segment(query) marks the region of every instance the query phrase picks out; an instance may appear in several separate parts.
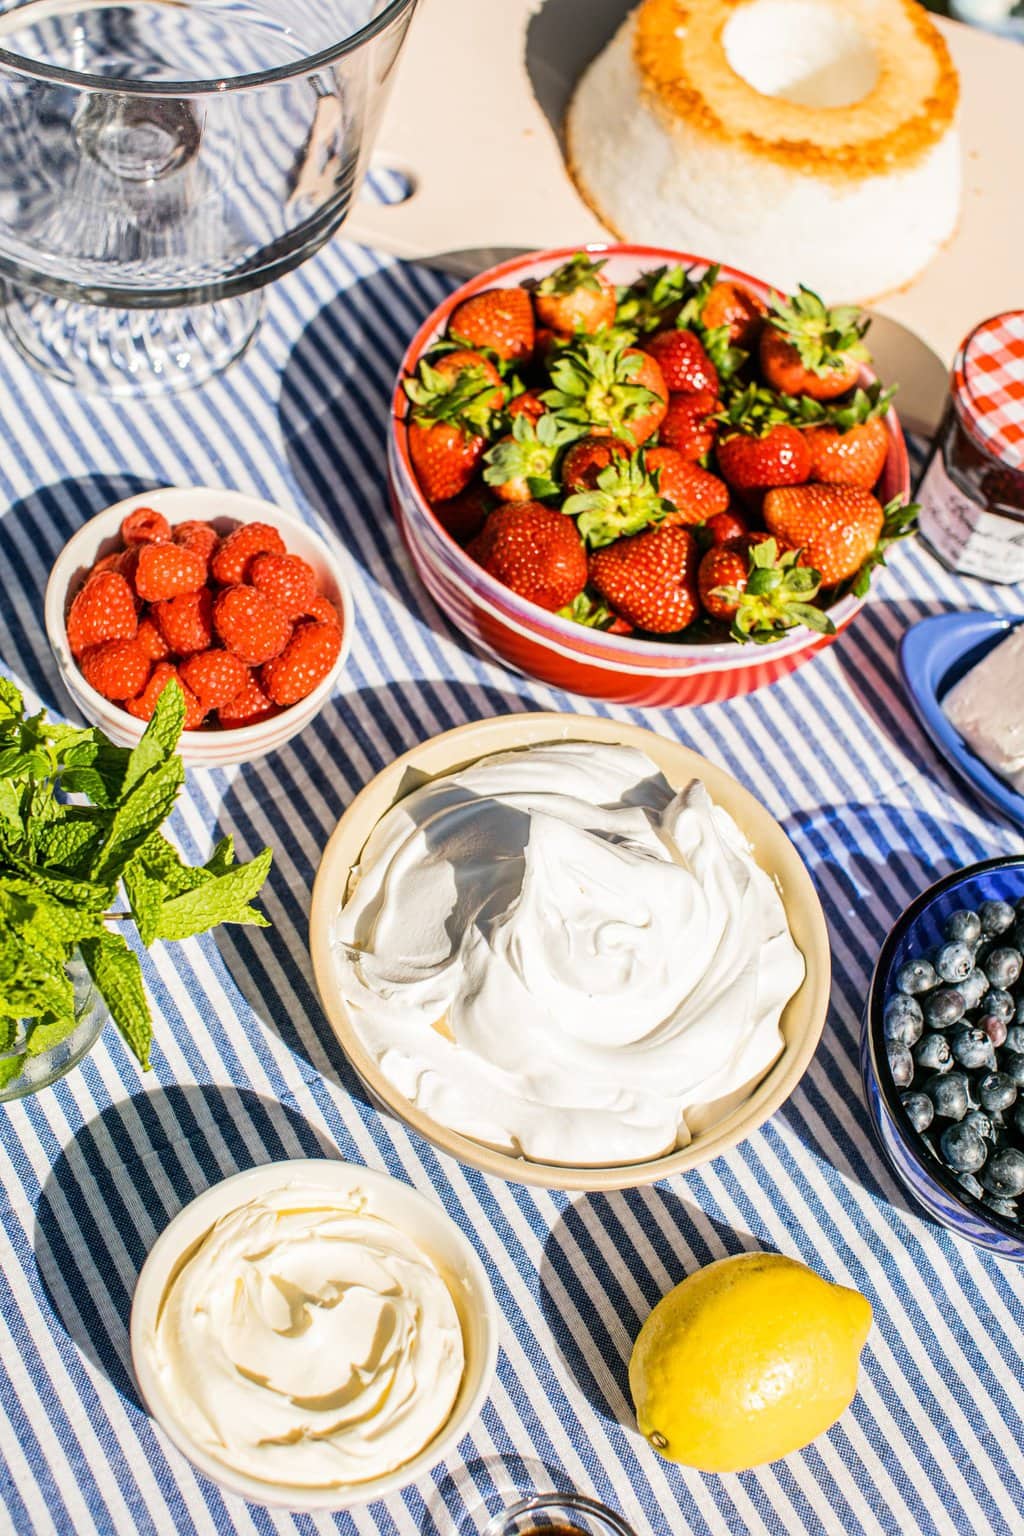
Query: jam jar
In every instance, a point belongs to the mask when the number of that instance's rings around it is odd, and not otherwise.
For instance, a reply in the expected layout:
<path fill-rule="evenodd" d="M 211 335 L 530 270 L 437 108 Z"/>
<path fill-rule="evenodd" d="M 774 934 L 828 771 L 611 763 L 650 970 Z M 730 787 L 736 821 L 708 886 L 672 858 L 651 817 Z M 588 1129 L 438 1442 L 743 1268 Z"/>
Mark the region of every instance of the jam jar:
<path fill-rule="evenodd" d="M 1024 309 L 989 318 L 972 331 L 959 349 L 952 372 L 950 397 L 931 458 L 919 487 L 920 532 L 936 554 L 950 570 L 1000 583 L 1024 582 Z"/>

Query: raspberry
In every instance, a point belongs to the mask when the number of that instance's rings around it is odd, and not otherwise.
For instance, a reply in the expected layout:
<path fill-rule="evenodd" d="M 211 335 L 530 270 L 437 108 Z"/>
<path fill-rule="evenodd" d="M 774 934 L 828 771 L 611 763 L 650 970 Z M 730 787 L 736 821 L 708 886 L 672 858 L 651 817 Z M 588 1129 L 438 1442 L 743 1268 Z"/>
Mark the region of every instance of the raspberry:
<path fill-rule="evenodd" d="M 163 636 L 153 619 L 148 616 L 141 620 L 135 637 L 136 641 L 150 660 L 156 662 L 165 660 L 170 655 L 170 650 Z"/>
<path fill-rule="evenodd" d="M 208 649 L 213 641 L 212 593 L 204 587 L 199 590 L 155 605 L 152 612 L 161 634 L 173 654 L 183 656 Z"/>
<path fill-rule="evenodd" d="M 284 543 L 278 531 L 270 525 L 259 522 L 241 525 L 225 537 L 211 562 L 212 575 L 217 582 L 223 585 L 236 585 L 246 580 L 249 564 L 254 556 L 266 552 L 282 554 L 286 552 Z"/>
<path fill-rule="evenodd" d="M 341 645 L 341 632 L 336 626 L 313 621 L 298 624 L 281 655 L 260 668 L 260 683 L 271 700 L 282 706 L 290 705 L 304 698 L 328 675 L 338 656 Z"/>
<path fill-rule="evenodd" d="M 128 713 L 141 720 L 148 721 L 152 716 L 158 699 L 169 681 L 176 680 L 185 698 L 185 712 L 183 728 L 187 730 L 195 729 L 202 725 L 206 712 L 203 705 L 183 683 L 176 668 L 169 663 L 163 662 L 156 666 L 144 691 L 137 697 L 127 702 L 125 706 Z"/>
<path fill-rule="evenodd" d="M 214 626 L 225 646 L 248 664 L 257 665 L 275 658 L 285 647 L 292 633 L 292 625 L 287 615 L 275 601 L 251 586 L 241 584 L 228 587 L 217 596 L 214 608 Z"/>
<path fill-rule="evenodd" d="M 308 612 L 309 605 L 316 597 L 316 575 L 312 568 L 299 557 L 288 554 L 264 553 L 253 558 L 249 570 L 249 580 L 252 585 L 276 601 L 293 621 Z"/>
<path fill-rule="evenodd" d="M 145 687 L 150 675 L 151 662 L 135 639 L 121 638 L 109 640 L 89 648 L 82 656 L 80 666 L 83 678 L 107 700 L 120 701 L 135 698 Z"/>
<path fill-rule="evenodd" d="M 279 713 L 278 707 L 267 697 L 254 674 L 250 672 L 244 688 L 229 704 L 221 706 L 218 712 L 218 718 L 221 725 L 227 727 L 237 727 L 254 724 L 274 716 Z"/>
<path fill-rule="evenodd" d="M 340 630 L 342 626 L 341 616 L 335 606 L 325 596 L 318 594 L 305 610 L 305 616 L 323 623 L 335 625 Z"/>
<path fill-rule="evenodd" d="M 145 544 L 139 547 L 135 579 L 135 589 L 138 596 L 151 603 L 166 600 L 198 590 L 206 581 L 206 563 L 200 555 L 181 546 L 166 544 Z"/>
<path fill-rule="evenodd" d="M 122 563 L 124 554 L 123 550 L 119 549 L 104 556 L 96 562 L 89 574 L 93 576 L 112 569 L 122 574 Z"/>
<path fill-rule="evenodd" d="M 216 530 L 208 523 L 198 520 L 189 520 L 176 526 L 173 532 L 173 538 L 175 543 L 200 555 L 204 561 L 208 572 L 211 559 L 220 542 L 220 538 Z"/>
<path fill-rule="evenodd" d="M 122 520 L 120 527 L 121 537 L 126 546 L 169 542 L 171 535 L 170 526 L 166 518 L 159 512 L 147 507 L 140 507 L 135 509 Z"/>
<path fill-rule="evenodd" d="M 73 655 L 78 658 L 89 648 L 113 639 L 129 639 L 135 636 L 138 622 L 134 598 L 130 586 L 120 573 L 109 569 L 90 577 L 75 597 L 69 610 L 66 623 L 68 642 Z"/>
<path fill-rule="evenodd" d="M 208 711 L 229 703 L 244 689 L 249 675 L 248 668 L 236 655 L 224 650 L 208 650 L 189 657 L 180 664 L 179 673 L 182 680 L 193 692 Z"/>

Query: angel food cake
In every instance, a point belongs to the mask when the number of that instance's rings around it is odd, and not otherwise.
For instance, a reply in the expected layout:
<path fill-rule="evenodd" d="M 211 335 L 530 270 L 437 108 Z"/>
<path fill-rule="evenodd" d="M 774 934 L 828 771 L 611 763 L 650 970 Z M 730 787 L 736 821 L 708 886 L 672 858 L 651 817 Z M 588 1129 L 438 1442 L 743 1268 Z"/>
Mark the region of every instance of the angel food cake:
<path fill-rule="evenodd" d="M 583 195 L 618 238 L 715 255 L 788 291 L 800 280 L 836 299 L 863 300 L 910 282 L 954 231 L 960 202 L 960 154 L 956 123 L 958 80 L 943 37 L 915 0 L 643 0 L 579 81 L 567 118 L 569 162 Z"/>
<path fill-rule="evenodd" d="M 338 982 L 362 1042 L 388 1081 L 432 1120 L 498 1150 L 540 1161 L 583 1167 L 649 1160 L 681 1146 L 751 1091 L 783 1049 L 779 1018 L 806 974 L 777 888 L 757 863 L 738 826 L 696 780 L 677 793 L 646 754 L 624 746 L 569 741 L 494 755 L 415 790 L 384 815 L 367 841 L 334 932 Z"/>

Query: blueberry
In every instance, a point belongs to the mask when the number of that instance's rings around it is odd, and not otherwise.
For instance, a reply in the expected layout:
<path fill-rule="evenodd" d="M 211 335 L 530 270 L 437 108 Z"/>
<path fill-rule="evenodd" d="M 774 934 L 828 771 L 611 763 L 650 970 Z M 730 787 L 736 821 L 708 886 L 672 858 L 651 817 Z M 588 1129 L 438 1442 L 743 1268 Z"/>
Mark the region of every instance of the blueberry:
<path fill-rule="evenodd" d="M 965 1069 L 974 1070 L 984 1067 L 995 1068 L 995 1055 L 990 1039 L 983 1029 L 963 1023 L 950 1032 L 948 1037 L 951 1053 L 956 1063 Z"/>
<path fill-rule="evenodd" d="M 970 1195 L 979 1200 L 983 1198 L 984 1192 L 982 1186 L 972 1173 L 964 1172 L 957 1175 L 957 1183 Z"/>
<path fill-rule="evenodd" d="M 999 1048 L 1004 1044 L 1007 1033 L 1007 1026 L 1003 1019 L 996 1014 L 986 1013 L 978 1019 L 978 1025 L 986 1034 L 994 1048 Z"/>
<path fill-rule="evenodd" d="M 969 944 L 977 943 L 981 936 L 982 929 L 981 920 L 977 912 L 967 909 L 962 909 L 953 913 L 947 921 L 943 930 L 944 938 L 949 941 L 962 941 Z"/>
<path fill-rule="evenodd" d="M 980 904 L 979 913 L 982 931 L 986 935 L 1000 935 L 1013 925 L 1017 914 L 1009 903 L 999 900 L 991 900 Z"/>
<path fill-rule="evenodd" d="M 1024 1024 L 1016 1023 L 1008 1027 L 1007 1034 L 1004 1044 L 1007 1050 L 1013 1052 L 1024 1055 Z M 1023 997 L 1017 1008 L 1024 1006 L 1024 998 Z"/>
<path fill-rule="evenodd" d="M 985 1015 L 992 1015 L 1008 1025 L 1014 1015 L 1016 1006 L 1013 997 L 1008 991 L 993 987 L 986 996 L 984 1005 Z"/>
<path fill-rule="evenodd" d="M 944 1029 L 957 1022 L 964 1014 L 966 1005 L 961 990 L 948 986 L 936 988 L 926 995 L 921 1006 L 924 1019 L 931 1029 Z"/>
<path fill-rule="evenodd" d="M 993 1139 L 994 1129 L 991 1117 L 979 1108 L 969 1112 L 961 1123 L 974 1130 L 976 1134 L 986 1141 Z"/>
<path fill-rule="evenodd" d="M 974 968 L 974 955 L 971 947 L 961 941 L 954 941 L 945 944 L 937 951 L 934 962 L 939 978 L 947 983 L 954 984 L 966 978 Z"/>
<path fill-rule="evenodd" d="M 985 1074 L 978 1082 L 978 1092 L 982 1108 L 990 1112 L 1002 1111 L 1012 1106 L 1017 1098 L 1017 1087 L 1008 1075 L 999 1071 L 992 1071 Z"/>
<path fill-rule="evenodd" d="M 897 1088 L 907 1088 L 914 1078 L 914 1060 L 909 1049 L 904 1044 L 890 1043 L 887 1049 L 888 1062 L 893 1082 Z"/>
<path fill-rule="evenodd" d="M 1007 989 L 1013 986 L 1020 976 L 1023 962 L 1021 954 L 1016 948 L 1000 947 L 992 951 L 988 956 L 984 966 L 984 971 L 993 987 Z"/>
<path fill-rule="evenodd" d="M 938 977 L 930 961 L 922 957 L 914 957 L 900 966 L 895 975 L 895 984 L 900 991 L 910 995 L 926 992 L 938 984 Z"/>
<path fill-rule="evenodd" d="M 885 1006 L 883 1029 L 886 1040 L 912 1047 L 919 1039 L 923 1031 L 923 1016 L 921 1007 L 914 997 L 901 993 L 896 993 Z"/>
<path fill-rule="evenodd" d="M 967 1008 L 972 1009 L 977 1007 L 988 990 L 990 984 L 986 975 L 981 969 L 975 967 L 965 979 L 957 984 L 957 989 L 963 997 Z"/>
<path fill-rule="evenodd" d="M 934 1107 L 930 1098 L 924 1092 L 912 1092 L 901 1095 L 901 1103 L 914 1130 L 920 1134 L 928 1129 L 934 1117 Z"/>
<path fill-rule="evenodd" d="M 983 1198 L 983 1204 L 989 1209 L 1008 1220 L 1016 1222 L 1018 1219 L 1017 1210 L 1015 1202 L 986 1194 Z"/>
<path fill-rule="evenodd" d="M 1019 1089 L 1024 1088 L 1024 1054 L 1005 1050 L 1000 1056 L 999 1069 Z"/>
<path fill-rule="evenodd" d="M 943 1158 L 949 1167 L 955 1172 L 975 1172 L 984 1166 L 987 1158 L 987 1150 L 981 1138 L 971 1129 L 961 1123 L 949 1126 L 941 1133 L 940 1146 Z"/>
<path fill-rule="evenodd" d="M 960 1121 L 968 1111 L 967 1081 L 963 1074 L 958 1072 L 951 1072 L 944 1075 L 934 1075 L 924 1085 L 924 1090 L 932 1100 L 937 1115 L 951 1121 Z"/>
<path fill-rule="evenodd" d="M 940 1033 L 926 1033 L 913 1048 L 913 1059 L 919 1069 L 930 1072 L 944 1073 L 952 1069 L 953 1060 L 948 1040 Z"/>
<path fill-rule="evenodd" d="M 998 1198 L 1003 1199 L 1014 1200 L 1024 1192 L 1024 1153 L 1016 1148 L 1006 1148 L 995 1153 L 989 1162 L 982 1181 L 986 1189 Z"/>

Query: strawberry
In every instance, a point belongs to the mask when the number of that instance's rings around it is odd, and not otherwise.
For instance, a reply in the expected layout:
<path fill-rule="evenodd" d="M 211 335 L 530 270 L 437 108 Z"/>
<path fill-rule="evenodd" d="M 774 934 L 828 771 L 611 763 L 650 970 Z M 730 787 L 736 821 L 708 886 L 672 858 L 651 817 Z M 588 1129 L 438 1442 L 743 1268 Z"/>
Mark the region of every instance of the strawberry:
<path fill-rule="evenodd" d="M 286 553 L 285 545 L 277 529 L 267 523 L 253 522 L 240 525 L 225 537 L 209 561 L 209 571 L 215 581 L 222 585 L 237 585 L 245 580 L 250 562 L 258 553 Z"/>
<path fill-rule="evenodd" d="M 857 382 L 862 364 L 870 359 L 862 340 L 871 322 L 852 305 L 827 309 L 818 295 L 801 285 L 796 296 L 787 301 L 777 295 L 772 298 L 771 313 L 761 332 L 759 356 L 762 372 L 769 385 L 787 395 L 807 395 L 819 401 L 834 399 L 850 390 Z"/>
<path fill-rule="evenodd" d="M 529 419 L 536 421 L 545 414 L 546 408 L 537 390 L 531 389 L 520 392 L 510 401 L 507 407 L 507 417 L 513 422 L 518 415 L 526 415 Z"/>
<path fill-rule="evenodd" d="M 555 465 L 565 447 L 578 436 L 578 430 L 548 413 L 533 424 L 527 416 L 521 414 L 514 419 L 512 433 L 501 439 L 484 456 L 486 466 L 483 477 L 500 501 L 522 501 L 558 495 L 560 489 L 555 473 Z"/>
<path fill-rule="evenodd" d="M 854 576 L 873 553 L 882 535 L 886 514 L 881 505 L 869 491 L 858 487 L 812 484 L 771 490 L 764 500 L 764 518 L 768 529 L 786 544 L 800 551 L 800 563 L 820 572 L 822 587 L 830 588 Z"/>
<path fill-rule="evenodd" d="M 267 697 L 254 673 L 250 672 L 245 685 L 241 692 L 227 704 L 219 707 L 217 714 L 219 723 L 226 727 L 239 727 L 258 723 L 279 714 L 279 708 Z"/>
<path fill-rule="evenodd" d="M 532 356 L 535 337 L 534 313 L 528 292 L 519 287 L 489 289 L 475 295 L 459 304 L 450 317 L 448 331 L 453 338 L 472 347 L 486 348 L 505 362 L 522 363 Z"/>
<path fill-rule="evenodd" d="M 154 602 L 164 601 L 200 589 L 206 582 L 206 562 L 199 554 L 187 548 L 169 543 L 147 543 L 139 546 L 134 585 L 136 594 L 145 601 Z"/>
<path fill-rule="evenodd" d="M 260 665 L 283 652 L 292 632 L 292 625 L 285 611 L 272 599 L 252 586 L 238 584 L 224 589 L 215 598 L 213 613 L 214 627 L 224 646 L 249 665 Z"/>
<path fill-rule="evenodd" d="M 213 598 L 210 590 L 204 587 L 196 591 L 155 605 L 151 611 L 160 633 L 173 655 L 182 656 L 206 650 L 213 642 Z"/>
<path fill-rule="evenodd" d="M 438 395 L 441 400 L 456 386 L 464 373 L 469 373 L 472 381 L 472 387 L 482 386 L 484 407 L 488 411 L 498 410 L 505 404 L 506 392 L 501 376 L 495 364 L 482 353 L 471 349 L 459 348 L 435 357 L 432 366 L 433 372 L 442 383 L 438 388 Z M 430 396 L 435 386 L 431 387 L 423 392 Z"/>
<path fill-rule="evenodd" d="M 173 534 L 174 542 L 197 553 L 204 559 L 208 574 L 211 560 L 221 541 L 218 533 L 210 524 L 199 520 L 188 520 L 174 527 Z"/>
<path fill-rule="evenodd" d="M 704 527 L 713 544 L 722 544 L 732 539 L 741 537 L 749 531 L 746 521 L 731 508 L 716 514 L 706 520 Z"/>
<path fill-rule="evenodd" d="M 884 423 L 876 417 L 842 432 L 836 426 L 826 425 L 805 430 L 804 437 L 811 459 L 810 477 L 814 480 L 832 484 L 841 484 L 870 489 L 877 483 L 888 454 L 888 435 Z"/>
<path fill-rule="evenodd" d="M 716 396 L 719 388 L 718 374 L 698 336 L 690 330 L 671 329 L 658 332 L 643 342 L 643 350 L 657 360 L 669 392 L 686 394 L 707 391 Z"/>
<path fill-rule="evenodd" d="M 715 418 L 720 409 L 720 402 L 712 393 L 703 391 L 690 394 L 670 395 L 667 412 L 659 428 L 659 442 L 662 446 L 673 449 L 687 459 L 696 460 L 704 457 L 713 448 L 718 428 Z"/>
<path fill-rule="evenodd" d="M 698 553 L 696 541 L 686 528 L 675 525 L 659 527 L 619 541 L 592 554 L 589 564 L 590 582 L 621 618 L 637 628 L 653 633 L 675 633 L 687 627 L 698 615 L 697 569 Z"/>
<path fill-rule="evenodd" d="M 338 657 L 341 645 L 341 632 L 336 626 L 310 621 L 297 624 L 289 641 L 279 656 L 266 663 L 260 670 L 260 686 L 273 703 L 286 707 L 304 698 L 328 676 Z"/>
<path fill-rule="evenodd" d="M 560 512 L 533 501 L 506 503 L 491 514 L 480 533 L 468 547 L 468 553 L 489 573 L 520 596 L 550 611 L 556 611 L 573 602 L 586 584 L 587 564 L 582 543 L 572 520 Z"/>
<path fill-rule="evenodd" d="M 621 440 L 611 437 L 584 436 L 568 448 L 561 465 L 561 477 L 565 489 L 572 493 L 580 493 L 596 489 L 599 474 L 612 463 L 615 458 L 628 456 L 630 450 Z"/>
<path fill-rule="evenodd" d="M 198 729 L 203 723 L 206 713 L 201 703 L 191 691 L 182 684 L 176 667 L 166 662 L 160 662 L 154 669 L 148 683 L 143 691 L 124 705 L 128 713 L 141 720 L 148 721 L 154 712 L 157 701 L 169 682 L 174 681 L 181 690 L 185 701 L 184 730 Z"/>
<path fill-rule="evenodd" d="M 128 583 L 120 572 L 108 569 L 90 576 L 71 603 L 66 622 L 68 642 L 72 655 L 78 658 L 89 648 L 113 639 L 130 639 L 137 634 L 138 622 L 134 596 Z"/>
<path fill-rule="evenodd" d="M 483 483 L 475 480 L 456 496 L 433 506 L 434 515 L 448 534 L 458 543 L 464 546 L 479 532 L 486 518 L 496 504 L 495 499 Z"/>
<path fill-rule="evenodd" d="M 274 599 L 293 621 L 308 613 L 310 604 L 316 596 L 317 586 L 316 574 L 310 565 L 299 557 L 288 554 L 265 553 L 255 556 L 249 570 L 249 583 Z"/>
<path fill-rule="evenodd" d="M 421 360 L 416 378 L 406 380 L 404 387 L 413 405 L 408 432 L 409 452 L 422 491 L 430 502 L 446 501 L 466 488 L 478 468 L 492 426 L 493 412 L 503 404 L 504 392 L 495 367 L 478 353 L 463 351 L 447 354 L 434 364 Z"/>
<path fill-rule="evenodd" d="M 770 427 L 762 434 L 744 432 L 730 433 L 719 440 L 717 447 L 718 466 L 722 476 L 729 485 L 741 492 L 758 492 L 775 487 L 799 485 L 808 479 L 810 471 L 810 455 L 802 432 L 787 424 L 781 423 Z"/>
<path fill-rule="evenodd" d="M 165 660 L 170 654 L 170 649 L 153 618 L 147 615 L 139 623 L 135 639 L 144 652 L 151 661 L 157 662 Z"/>
<path fill-rule="evenodd" d="M 179 678 L 194 693 L 206 712 L 231 702 L 244 688 L 249 675 L 247 665 L 230 651 L 215 649 L 193 654 L 182 661 L 178 667 Z"/>
<path fill-rule="evenodd" d="M 130 512 L 122 521 L 120 527 L 121 538 L 126 546 L 168 542 L 171 537 L 171 530 L 168 521 L 164 515 L 153 509 L 146 507 L 139 507 Z"/>
<path fill-rule="evenodd" d="M 86 650 L 80 658 L 79 665 L 84 679 L 106 699 L 119 702 L 136 697 L 145 687 L 150 675 L 152 663 L 135 639 L 120 638 L 105 641 Z"/>
<path fill-rule="evenodd" d="M 462 428 L 442 422 L 425 425 L 412 421 L 408 436 L 410 455 L 421 490 L 430 502 L 442 502 L 452 499 L 466 488 L 477 471 L 487 443 L 483 437 L 467 433 Z"/>
<path fill-rule="evenodd" d="M 604 260 L 594 261 L 582 251 L 537 283 L 533 289 L 533 302 L 537 323 L 562 338 L 568 338 L 580 333 L 592 334 L 601 329 L 615 325 L 617 303 L 615 287 L 603 273 Z"/>
<path fill-rule="evenodd" d="M 658 429 L 667 409 L 668 393 L 658 363 L 644 352 L 626 345 L 621 338 L 612 335 L 579 342 L 561 350 L 551 368 L 552 387 L 541 394 L 546 405 L 564 420 L 598 435 L 608 431 L 638 447 Z"/>
<path fill-rule="evenodd" d="M 337 628 L 342 629 L 342 620 L 339 611 L 329 599 L 321 594 L 317 594 L 307 608 L 305 616 L 323 623 L 334 624 Z"/>
<path fill-rule="evenodd" d="M 660 447 L 645 450 L 646 468 L 655 480 L 659 494 L 673 504 L 676 510 L 671 516 L 673 520 L 689 524 L 705 522 L 708 518 L 724 512 L 729 504 L 729 492 L 723 481 L 671 448 Z"/>
<path fill-rule="evenodd" d="M 577 526 L 588 547 L 597 548 L 610 544 L 623 536 L 637 533 L 674 513 L 674 504 L 662 495 L 655 479 L 649 472 L 647 455 L 641 449 L 636 455 L 614 461 L 598 473 L 595 489 L 571 496 L 564 503 L 562 513 L 577 519 Z"/>
<path fill-rule="evenodd" d="M 724 329 L 730 343 L 748 350 L 756 343 L 768 307 L 755 293 L 743 284 L 719 278 L 711 286 L 704 301 L 701 318 L 707 330 Z"/>
<path fill-rule="evenodd" d="M 818 572 L 798 564 L 797 551 L 780 551 L 776 540 L 765 533 L 753 533 L 709 549 L 702 558 L 698 578 L 702 606 L 709 617 L 732 624 L 732 638 L 741 642 L 752 640 L 759 643 L 768 642 L 798 624 L 804 624 L 820 633 L 834 634 L 834 624 L 822 610 L 812 604 L 822 582 Z"/>

